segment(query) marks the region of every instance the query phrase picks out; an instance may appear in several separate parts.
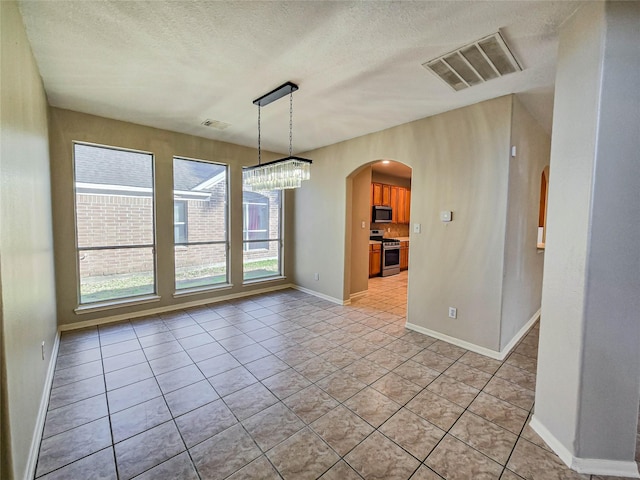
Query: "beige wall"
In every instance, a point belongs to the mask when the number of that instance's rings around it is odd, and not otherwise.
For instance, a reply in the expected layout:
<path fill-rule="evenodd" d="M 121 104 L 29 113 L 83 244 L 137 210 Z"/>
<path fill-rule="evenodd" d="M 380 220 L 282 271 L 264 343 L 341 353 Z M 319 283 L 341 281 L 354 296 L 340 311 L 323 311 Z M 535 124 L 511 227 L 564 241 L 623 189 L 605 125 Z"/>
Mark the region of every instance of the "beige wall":
<path fill-rule="evenodd" d="M 640 323 L 637 318 L 640 307 L 640 163 L 638 155 L 640 148 L 640 93 L 637 86 L 640 81 L 640 2 L 592 2 L 580 8 L 562 27 L 560 35 L 551 153 L 549 199 L 536 398 L 534 425 L 567 461 L 589 473 L 597 473 L 630 477 L 638 474 L 634 460 L 640 390 Z"/>
<path fill-rule="evenodd" d="M 361 264 L 355 257 L 366 244 L 357 245 L 351 232 L 359 225 L 352 198 L 356 179 L 342 189 L 340 179 L 373 160 L 387 157 L 412 167 L 411 223 L 421 223 L 422 234 L 410 233 L 410 258 L 408 304 L 408 323 L 465 341 L 496 352 L 505 347 L 540 307 L 543 258 L 536 249 L 540 172 L 549 159 L 549 137 L 514 96 L 506 96 L 306 153 L 314 161 L 312 180 L 295 193 L 296 283 L 340 300 L 346 300 L 360 277 Z M 307 226 L 308 218 L 313 218 L 314 225 L 324 225 L 321 239 Z M 453 222 L 446 224 L 439 220 L 441 210 L 453 210 Z M 448 319 L 448 306 L 458 308 L 458 319 Z M 518 158 L 510 159 L 511 141 L 519 148 Z M 313 272 L 321 272 L 320 282 L 312 282 Z M 346 227 L 347 234 L 344 251 L 340 248 Z"/>
<path fill-rule="evenodd" d="M 2 349 L 2 452 L 2 479 L 25 478 L 32 440 L 36 436 L 35 427 L 56 334 L 56 312 L 53 264 L 53 241 L 51 227 L 51 210 L 49 156 L 47 129 L 47 102 L 39 73 L 30 48 L 16 2 L 2 0 L 0 4 L 1 32 L 1 101 L 0 194 L 0 266 L 3 344 Z M 44 362 L 41 356 L 41 341 L 46 343 Z"/>
<path fill-rule="evenodd" d="M 543 251 L 537 251 L 537 231 L 539 215 L 540 181 L 543 168 L 550 163 L 550 137 L 525 109 L 519 99 L 514 97 L 511 133 L 511 145 L 516 146 L 516 157 L 509 160 L 509 179 L 502 302 L 502 315 L 500 349 L 505 348 L 523 326 L 540 308 L 541 302 L 544 259 Z"/>
<path fill-rule="evenodd" d="M 568 20 L 560 34 L 559 62 L 556 81 L 556 93 L 552 139 L 545 256 L 546 268 L 544 273 L 535 416 L 542 420 L 561 443 L 573 448 L 579 391 L 581 355 L 580 340 L 584 334 L 581 319 L 584 306 L 586 258 L 588 238 L 589 211 L 598 102 L 599 79 L 594 73 L 598 70 L 601 59 L 593 52 L 599 52 L 604 19 L 604 4 L 595 2 Z M 579 90 L 574 82 L 581 77 Z M 583 72 L 591 73 L 583 78 Z"/>
<path fill-rule="evenodd" d="M 500 348 L 500 315 L 505 232 L 512 97 L 506 96 L 305 153 L 314 161 L 311 180 L 296 192 L 295 226 L 295 283 L 340 300 L 345 299 L 345 279 L 346 177 L 360 166 L 381 158 L 397 160 L 412 167 L 411 223 L 422 223 L 422 234 L 411 234 L 408 304 L 408 322 L 437 331 L 495 351 Z M 440 210 L 453 210 L 455 220 L 447 225 L 439 221 Z M 458 307 L 458 320 L 447 318 L 448 306 Z M 313 281 L 313 272 L 320 272 L 320 282 Z"/>
<path fill-rule="evenodd" d="M 58 318 L 61 325 L 142 311 L 152 308 L 171 307 L 183 303 L 209 299 L 289 283 L 290 279 L 269 281 L 251 285 L 242 286 L 242 167 L 256 164 L 257 150 L 245 147 L 60 109 L 52 108 L 50 112 L 50 132 L 54 212 L 53 210 L 58 310 Z M 77 263 L 73 209 L 73 141 L 79 141 L 152 152 L 155 158 L 157 274 L 157 285 L 160 302 L 81 314 L 73 313 L 78 304 L 77 293 Z M 174 299 L 173 204 L 173 156 L 206 160 L 229 164 L 230 199 L 231 277 L 233 288 Z M 291 252 L 290 217 L 285 213 L 285 276 L 290 272 L 292 261 Z M 285 212 L 291 210 L 286 206 L 290 196 L 288 192 L 285 196 Z M 266 161 L 276 156 L 267 152 Z"/>

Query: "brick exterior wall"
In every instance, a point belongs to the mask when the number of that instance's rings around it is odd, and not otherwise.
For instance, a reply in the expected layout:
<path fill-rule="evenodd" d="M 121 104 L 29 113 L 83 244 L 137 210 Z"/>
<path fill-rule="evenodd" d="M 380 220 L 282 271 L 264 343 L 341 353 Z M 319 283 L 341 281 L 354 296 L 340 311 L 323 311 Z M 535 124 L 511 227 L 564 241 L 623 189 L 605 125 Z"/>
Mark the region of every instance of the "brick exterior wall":
<path fill-rule="evenodd" d="M 151 197 L 80 193 L 76 195 L 76 210 L 78 243 L 79 247 L 116 246 L 153 244 L 153 201 Z M 226 217 L 227 207 L 224 201 L 226 190 L 225 181 L 211 189 L 211 197 L 207 200 L 187 200 L 187 242 L 224 241 L 226 237 Z M 81 276 L 83 278 L 153 271 L 153 256 L 150 248 L 79 252 Z M 226 265 L 226 248 L 222 245 L 194 245 L 190 246 L 177 246 L 175 252 L 176 269 L 180 271 L 201 266 L 221 267 Z M 270 200 L 269 231 L 270 238 L 279 238 L 278 217 L 280 206 L 278 193 L 266 193 Z M 261 249 L 242 252 L 246 261 L 278 257 L 279 242 L 269 242 L 269 250 Z"/>

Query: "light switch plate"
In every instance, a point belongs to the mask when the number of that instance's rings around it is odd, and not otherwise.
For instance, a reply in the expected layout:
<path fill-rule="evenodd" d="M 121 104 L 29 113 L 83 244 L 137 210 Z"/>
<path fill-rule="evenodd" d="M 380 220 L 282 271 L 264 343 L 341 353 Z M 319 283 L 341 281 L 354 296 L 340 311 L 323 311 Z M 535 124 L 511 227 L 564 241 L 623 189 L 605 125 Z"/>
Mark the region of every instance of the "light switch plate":
<path fill-rule="evenodd" d="M 419 223 L 414 223 L 413 230 L 413 232 L 417 234 L 421 233 L 421 224 Z"/>
<path fill-rule="evenodd" d="M 440 218 L 442 222 L 451 222 L 452 220 L 452 212 L 450 211 L 441 211 L 440 214 Z"/>

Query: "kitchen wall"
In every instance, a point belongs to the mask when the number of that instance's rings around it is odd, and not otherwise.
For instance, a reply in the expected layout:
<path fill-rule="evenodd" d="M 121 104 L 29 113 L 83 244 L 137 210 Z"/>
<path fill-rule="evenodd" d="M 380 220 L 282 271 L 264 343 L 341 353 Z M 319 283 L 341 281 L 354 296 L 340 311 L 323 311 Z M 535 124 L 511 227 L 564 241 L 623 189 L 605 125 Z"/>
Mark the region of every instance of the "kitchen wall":
<path fill-rule="evenodd" d="M 47 101 L 40 76 L 29 45 L 17 4 L 12 1 L 1 1 L 0 6 L 1 65 L 0 124 L 1 139 L 0 152 L 0 328 L 1 335 L 0 358 L 1 413 L 0 477 L 4 479 L 21 479 L 27 476 L 30 451 L 40 446 L 32 443 L 37 434 L 39 406 L 48 399 L 46 380 L 56 336 L 56 313 L 51 215 L 50 176 L 47 122 Z M 45 344 L 43 360 L 41 349 L 43 340 Z"/>
<path fill-rule="evenodd" d="M 308 152 L 304 155 L 314 160 L 311 180 L 295 193 L 294 235 L 295 239 L 295 283 L 340 301 L 347 300 L 350 288 L 345 283 L 345 243 L 347 212 L 346 177 L 359 167 L 381 158 L 396 160 L 412 167 L 411 221 L 422 225 L 422 234 L 411 234 L 408 304 L 408 321 L 419 327 L 439 332 L 494 351 L 500 350 L 502 289 L 512 104 L 512 96 L 505 96 Z M 447 225 L 439 221 L 440 210 L 452 210 L 454 220 Z M 448 306 L 458 307 L 458 320 L 452 321 L 447 316 Z M 311 217 L 314 225 L 323 225 L 323 236 L 308 226 Z M 313 272 L 320 272 L 320 282 L 313 281 Z M 530 312 L 519 312 L 522 318 Z"/>
<path fill-rule="evenodd" d="M 640 324 L 638 320 L 640 283 L 640 163 L 637 158 L 640 147 L 640 93 L 637 86 L 640 81 L 640 2 L 588 2 L 564 23 L 560 31 L 551 152 L 549 199 L 535 411 L 532 424 L 564 460 L 593 473 L 596 466 L 601 474 L 635 477 L 638 473 L 634 458 L 640 395 Z"/>
<path fill-rule="evenodd" d="M 409 237 L 409 224 L 404 224 L 374 223 L 371 225 L 371 229 L 380 229 L 384 230 L 384 237 L 391 238 L 405 237 Z"/>
<path fill-rule="evenodd" d="M 378 171 L 372 171 L 372 182 L 374 182 L 392 185 L 398 186 L 406 188 L 411 189 L 411 179 L 403 178 L 395 176 L 385 174 Z"/>
<path fill-rule="evenodd" d="M 345 272 L 350 275 L 350 295 L 366 292 L 368 288 L 369 268 L 369 247 L 370 228 L 369 220 L 371 207 L 370 203 L 371 167 L 366 166 L 347 179 L 347 198 L 351 197 L 351 207 L 347 206 L 347 215 L 352 217 L 347 224 L 348 235 L 351 239 L 351 244 L 347 246 L 347 251 L 350 251 L 350 259 L 345 260 Z M 361 228 L 364 221 L 365 228 Z"/>
<path fill-rule="evenodd" d="M 544 251 L 537 249 L 537 232 L 539 216 L 541 173 L 550 160 L 550 137 L 526 110 L 518 98 L 514 98 L 511 132 L 511 145 L 516 146 L 516 156 L 509 161 L 509 180 L 503 285 L 501 337 L 500 348 L 503 349 L 526 323 L 540 309 L 542 292 L 542 281 L 544 262 Z"/>
<path fill-rule="evenodd" d="M 202 138 L 55 108 L 50 109 L 50 130 L 54 212 L 53 210 L 58 314 L 59 324 L 65 325 L 112 316 L 144 312 L 149 309 L 174 307 L 189 302 L 201 301 L 288 284 L 290 279 L 273 280 L 242 286 L 242 166 L 256 164 L 257 153 L 254 149 Z M 78 277 L 75 244 L 73 166 L 73 140 L 152 152 L 155 158 L 157 283 L 160 300 L 154 303 L 77 314 L 73 311 L 78 305 L 77 293 Z M 229 164 L 230 199 L 231 283 L 231 288 L 174 298 L 173 155 Z M 291 213 L 294 209 L 287 206 L 291 193 L 285 192 L 285 259 L 285 275 L 290 275 L 292 263 Z M 276 157 L 273 153 L 263 152 L 263 159 L 267 161 Z"/>

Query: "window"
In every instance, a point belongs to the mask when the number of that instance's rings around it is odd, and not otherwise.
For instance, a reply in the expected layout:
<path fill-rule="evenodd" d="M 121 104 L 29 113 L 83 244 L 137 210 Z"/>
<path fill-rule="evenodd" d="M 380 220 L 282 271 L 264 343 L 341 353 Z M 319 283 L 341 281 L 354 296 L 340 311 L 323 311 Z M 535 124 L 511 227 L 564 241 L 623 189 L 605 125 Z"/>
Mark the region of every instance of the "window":
<path fill-rule="evenodd" d="M 259 194 L 251 192 L 245 192 L 243 204 L 243 240 L 259 240 L 268 238 L 269 222 L 269 198 Z M 269 248 L 268 242 L 243 242 L 243 251 L 267 249 Z"/>
<path fill-rule="evenodd" d="M 76 241 L 78 254 L 79 284 L 79 304 L 88 304 L 152 294 L 156 293 L 155 262 L 154 198 L 153 156 L 147 153 L 124 150 L 116 148 L 74 143 Z"/>
<path fill-rule="evenodd" d="M 243 280 L 248 281 L 271 278 L 282 275 L 282 228 L 281 224 L 282 208 L 282 192 L 278 190 L 263 192 L 254 192 L 247 190 L 243 190 Z"/>
<path fill-rule="evenodd" d="M 183 243 L 187 243 L 187 202 L 180 200 L 174 200 L 174 240 L 176 244 Z"/>
<path fill-rule="evenodd" d="M 221 164 L 182 158 L 174 158 L 173 163 L 174 185 L 174 206 L 175 282 L 176 290 L 217 286 L 228 283 L 228 248 L 227 167 Z"/>

